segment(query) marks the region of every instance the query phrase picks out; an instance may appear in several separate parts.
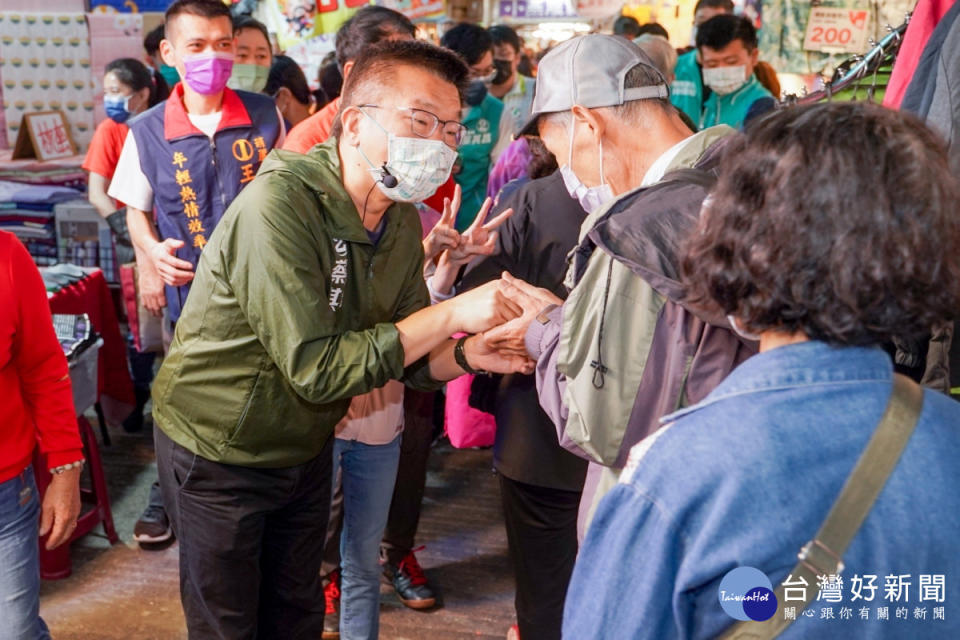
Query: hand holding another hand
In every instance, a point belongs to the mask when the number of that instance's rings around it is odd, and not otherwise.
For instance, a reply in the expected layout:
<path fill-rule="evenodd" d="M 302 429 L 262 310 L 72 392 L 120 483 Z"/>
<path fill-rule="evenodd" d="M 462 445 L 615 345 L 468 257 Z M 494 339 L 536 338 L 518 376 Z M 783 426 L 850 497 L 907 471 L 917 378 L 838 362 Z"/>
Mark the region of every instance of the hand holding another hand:
<path fill-rule="evenodd" d="M 528 327 L 543 310 L 552 305 L 561 305 L 563 301 L 547 289 L 536 287 L 505 272 L 497 283 L 499 291 L 506 301 L 520 309 L 519 315 L 496 327 L 485 332 L 484 341 L 503 355 L 528 357 L 525 341 Z"/>
<path fill-rule="evenodd" d="M 459 295 L 442 304 L 450 304 L 453 310 L 455 331 L 462 331 L 467 333 L 476 334 L 505 323 L 519 316 L 522 310 L 505 297 L 500 291 L 499 281 L 491 281 L 481 286 Z"/>
<path fill-rule="evenodd" d="M 472 368 L 493 373 L 505 374 L 518 373 L 529 375 L 533 373 L 536 363 L 525 356 L 503 353 L 489 345 L 482 334 L 477 334 L 467 339 L 464 343 L 464 355 Z"/>

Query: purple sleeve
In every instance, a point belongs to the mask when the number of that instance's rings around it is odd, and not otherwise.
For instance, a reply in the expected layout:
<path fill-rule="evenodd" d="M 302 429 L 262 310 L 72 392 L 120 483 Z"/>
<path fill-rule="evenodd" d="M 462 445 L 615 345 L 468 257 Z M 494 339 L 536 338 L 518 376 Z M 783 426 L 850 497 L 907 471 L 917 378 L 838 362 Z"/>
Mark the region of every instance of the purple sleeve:
<path fill-rule="evenodd" d="M 563 400 L 567 385 L 566 376 L 557 370 L 557 363 L 559 355 L 559 341 L 563 310 L 563 305 L 554 308 L 546 313 L 548 323 L 542 323 L 536 320 L 529 325 L 525 338 L 525 345 L 530 357 L 536 361 L 536 382 L 540 405 L 556 426 L 559 444 L 565 449 L 584 459 L 593 460 L 578 445 L 567 437 L 565 432 L 569 411 Z"/>
<path fill-rule="evenodd" d="M 526 175 L 528 166 L 533 157 L 525 138 L 518 138 L 508 146 L 497 160 L 490 174 L 488 181 L 487 196 L 495 199 L 504 185 L 513 180 Z"/>

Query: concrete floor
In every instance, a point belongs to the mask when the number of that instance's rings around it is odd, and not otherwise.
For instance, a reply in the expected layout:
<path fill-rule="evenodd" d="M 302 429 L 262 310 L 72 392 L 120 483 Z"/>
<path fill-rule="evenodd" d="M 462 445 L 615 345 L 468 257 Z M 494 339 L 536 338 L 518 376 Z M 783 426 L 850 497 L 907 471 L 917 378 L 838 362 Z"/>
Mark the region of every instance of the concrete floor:
<path fill-rule="evenodd" d="M 444 603 L 430 612 L 416 612 L 401 605 L 388 585 L 381 588 L 381 639 L 420 640 L 502 639 L 514 621 L 512 576 L 509 568 L 496 479 L 492 472 L 490 451 L 456 450 L 444 442 L 432 451 L 418 542 L 427 546 L 417 554 L 431 581 L 439 590 Z M 156 473 L 149 425 L 144 433 L 131 435 L 112 429 L 113 446 L 101 448 L 110 490 L 114 518 L 121 542 L 111 547 L 100 530 L 72 543 L 73 576 L 63 580 L 44 582 L 41 593 L 41 612 L 56 640 L 172 640 L 187 637 L 178 592 L 178 545 L 150 552 L 139 548 L 132 538 L 133 525 L 145 504 L 150 485 Z"/>

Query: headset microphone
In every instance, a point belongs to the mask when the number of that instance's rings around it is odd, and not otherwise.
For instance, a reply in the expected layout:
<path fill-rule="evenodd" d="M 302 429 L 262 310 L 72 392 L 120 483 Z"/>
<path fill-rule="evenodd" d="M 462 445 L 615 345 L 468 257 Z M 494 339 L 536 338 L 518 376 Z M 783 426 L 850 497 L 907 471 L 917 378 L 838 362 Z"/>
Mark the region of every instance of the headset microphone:
<path fill-rule="evenodd" d="M 398 185 L 398 181 L 396 177 L 391 174 L 388 169 L 385 161 L 381 168 L 381 177 L 380 182 L 387 188 L 394 188 Z"/>

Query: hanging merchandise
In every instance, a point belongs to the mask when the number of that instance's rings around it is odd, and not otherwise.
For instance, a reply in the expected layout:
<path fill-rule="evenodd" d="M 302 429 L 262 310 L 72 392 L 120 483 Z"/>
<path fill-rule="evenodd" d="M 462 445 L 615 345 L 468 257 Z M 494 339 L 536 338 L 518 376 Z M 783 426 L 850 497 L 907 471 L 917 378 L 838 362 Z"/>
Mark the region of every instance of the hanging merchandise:
<path fill-rule="evenodd" d="M 863 54 L 870 48 L 869 40 L 879 41 L 888 33 L 887 25 L 895 26 L 902 23 L 906 14 L 913 9 L 914 0 L 764 0 L 762 17 L 763 26 L 759 34 L 760 58 L 769 63 L 781 74 L 809 74 L 832 73 L 834 68 L 852 54 Z"/>
<path fill-rule="evenodd" d="M 831 79 L 823 81 L 823 86 L 802 95 L 787 92 L 784 99 L 784 104 L 806 104 L 830 100 L 879 102 L 883 99 L 890 73 L 897 59 L 909 21 L 908 18 L 904 23 L 890 31 L 883 39 L 864 54 L 855 55 L 838 65 Z"/>
<path fill-rule="evenodd" d="M 401 13 L 412 20 L 418 20 L 436 17 L 443 15 L 445 10 L 444 0 L 378 0 L 376 4 L 392 9 Z"/>
<path fill-rule="evenodd" d="M 303 71 L 308 81 L 311 90 L 315 90 L 319 86 L 318 75 L 322 62 L 326 55 L 335 50 L 335 34 L 324 34 L 307 40 L 299 41 L 285 49 L 284 53 L 297 62 Z"/>
<path fill-rule="evenodd" d="M 280 49 L 283 50 L 324 34 L 334 34 L 339 27 L 361 7 L 370 4 L 369 0 L 261 0 L 255 15 L 265 23 L 270 31 L 276 33 Z"/>
<path fill-rule="evenodd" d="M 4 106 L 8 142 L 12 144 L 17 138 L 24 113 L 59 111 L 64 112 L 69 128 L 69 133 L 81 152 L 86 149 L 93 132 L 94 116 L 94 95 L 88 30 L 84 14 L 49 14 L 2 12 L 0 16 L 0 75 L 2 75 Z"/>
<path fill-rule="evenodd" d="M 576 5 L 576 14 L 582 18 L 588 18 L 605 19 L 619 14 L 623 5 L 623 1 L 613 0 L 577 0 Z"/>
<path fill-rule="evenodd" d="M 173 0 L 90 0 L 90 8 L 92 12 L 111 13 L 115 12 L 126 13 L 163 12 L 172 4 Z"/>

